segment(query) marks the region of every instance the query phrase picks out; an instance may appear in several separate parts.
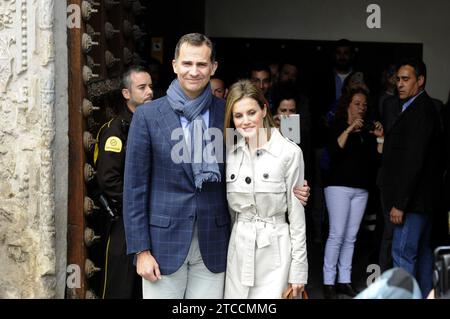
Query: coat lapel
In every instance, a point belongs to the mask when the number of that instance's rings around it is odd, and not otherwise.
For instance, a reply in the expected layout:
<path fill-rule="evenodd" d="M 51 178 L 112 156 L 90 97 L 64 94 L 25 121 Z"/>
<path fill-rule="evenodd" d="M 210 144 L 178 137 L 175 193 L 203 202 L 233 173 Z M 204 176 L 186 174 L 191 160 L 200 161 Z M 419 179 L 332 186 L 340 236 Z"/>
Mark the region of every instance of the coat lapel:
<path fill-rule="evenodd" d="M 173 130 L 183 130 L 180 121 L 179 116 L 175 113 L 167 102 L 167 103 L 158 106 L 158 109 L 161 115 L 160 121 L 158 123 L 162 131 L 165 138 L 166 138 L 172 149 L 181 141 L 177 140 L 172 140 L 171 138 Z M 180 164 L 183 168 L 192 183 L 194 183 L 194 181 L 191 164 L 184 161 L 183 160 Z M 183 138 L 184 151 L 188 149 L 184 137 Z"/>
<path fill-rule="evenodd" d="M 406 110 L 402 112 L 402 106 L 399 102 L 399 114 L 393 123 L 391 128 L 387 134 L 388 135 L 397 124 L 406 116 L 411 112 L 413 111 L 414 106 L 422 100 L 428 94 L 425 92 L 424 91 L 421 95 L 416 98 L 413 102 Z"/>
<path fill-rule="evenodd" d="M 216 97 L 213 97 L 210 108 L 209 109 L 209 128 L 216 128 L 220 130 L 221 130 L 222 134 L 224 133 L 223 131 L 223 127 L 224 115 L 226 114 L 220 114 L 219 109 L 220 109 L 215 102 Z M 217 164 L 219 164 L 219 168 L 222 176 L 223 178 L 224 170 L 224 166 L 226 154 L 225 148 L 225 144 L 223 144 L 222 151 L 222 161 Z M 222 136 L 222 141 L 223 139 L 223 135 Z"/>

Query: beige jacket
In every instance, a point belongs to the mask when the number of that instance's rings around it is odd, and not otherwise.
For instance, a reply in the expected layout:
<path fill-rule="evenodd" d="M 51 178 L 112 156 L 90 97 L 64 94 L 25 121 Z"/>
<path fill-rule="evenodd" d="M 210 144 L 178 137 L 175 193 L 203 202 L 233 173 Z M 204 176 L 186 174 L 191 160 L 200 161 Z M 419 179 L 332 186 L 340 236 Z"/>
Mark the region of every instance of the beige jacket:
<path fill-rule="evenodd" d="M 227 152 L 227 164 L 226 175 L 228 204 L 231 216 L 234 222 L 228 252 L 225 298 L 280 298 L 288 283 L 306 284 L 308 269 L 306 245 L 304 208 L 292 193 L 295 185 L 303 185 L 304 171 L 302 152 L 298 146 L 281 135 L 278 130 L 274 130 L 270 141 L 252 155 L 242 138 L 232 150 Z M 290 224 L 286 222 L 286 211 Z"/>

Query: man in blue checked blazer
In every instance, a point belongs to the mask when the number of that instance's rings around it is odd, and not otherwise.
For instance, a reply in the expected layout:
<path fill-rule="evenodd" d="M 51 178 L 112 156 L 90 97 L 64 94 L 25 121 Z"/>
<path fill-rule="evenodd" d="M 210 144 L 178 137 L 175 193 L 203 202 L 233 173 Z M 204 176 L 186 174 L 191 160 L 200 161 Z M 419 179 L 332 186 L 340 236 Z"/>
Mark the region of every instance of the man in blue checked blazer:
<path fill-rule="evenodd" d="M 224 166 L 221 154 L 202 153 L 207 143 L 203 137 L 208 128 L 223 130 L 225 108 L 222 100 L 212 96 L 209 81 L 217 67 L 212 43 L 206 36 L 196 33 L 184 35 L 176 46 L 173 68 L 177 76 L 168 89 L 166 96 L 137 108 L 128 135 L 124 190 L 124 205 L 123 210 L 128 254 L 136 254 L 137 273 L 143 277 L 143 298 L 223 298 L 224 277 L 230 229 L 230 219 L 227 207 Z"/>

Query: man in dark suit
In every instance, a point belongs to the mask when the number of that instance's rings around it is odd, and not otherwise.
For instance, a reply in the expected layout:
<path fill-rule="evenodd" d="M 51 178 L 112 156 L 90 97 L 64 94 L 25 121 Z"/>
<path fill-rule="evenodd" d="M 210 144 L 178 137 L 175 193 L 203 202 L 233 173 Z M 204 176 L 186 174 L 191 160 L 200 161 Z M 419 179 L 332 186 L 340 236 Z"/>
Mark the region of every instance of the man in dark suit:
<path fill-rule="evenodd" d="M 431 99 L 425 91 L 426 73 L 425 63 L 416 59 L 409 59 L 399 64 L 397 71 L 397 87 L 402 108 L 401 112 L 386 135 L 384 143 L 381 181 L 382 185 L 382 193 L 385 209 L 389 210 L 391 222 L 395 225 L 392 244 L 392 254 L 394 267 L 402 267 L 417 278 L 423 295 L 427 296 L 432 287 L 432 267 L 433 259 L 430 244 L 430 237 L 433 211 L 435 211 L 437 202 L 436 197 L 439 193 L 440 178 L 439 151 L 440 131 L 439 117 Z"/>

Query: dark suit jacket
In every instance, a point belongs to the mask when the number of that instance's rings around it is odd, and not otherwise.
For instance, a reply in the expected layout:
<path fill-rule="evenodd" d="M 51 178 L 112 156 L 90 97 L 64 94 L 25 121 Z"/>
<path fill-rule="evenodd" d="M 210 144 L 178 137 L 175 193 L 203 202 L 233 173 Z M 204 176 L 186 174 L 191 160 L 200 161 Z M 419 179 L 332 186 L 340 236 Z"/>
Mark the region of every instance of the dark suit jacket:
<path fill-rule="evenodd" d="M 397 118 L 401 112 L 401 106 L 400 101 L 397 95 L 393 96 L 390 96 L 385 99 L 382 104 L 382 109 L 380 121 L 382 124 L 384 129 L 385 135 L 389 131 L 395 122 Z"/>
<path fill-rule="evenodd" d="M 436 207 L 442 173 L 441 169 L 440 142 L 439 116 L 429 96 L 424 92 L 403 112 L 399 115 L 386 134 L 384 143 L 381 178 L 383 197 L 386 209 L 390 210 L 393 206 L 405 212 L 431 213 Z"/>
<path fill-rule="evenodd" d="M 185 142 L 179 116 L 172 110 L 166 96 L 154 101 L 139 107 L 134 114 L 128 136 L 124 190 L 124 221 L 126 234 L 127 250 L 129 254 L 148 249 L 156 259 L 163 275 L 168 275 L 179 269 L 188 254 L 193 234 L 194 224 L 197 219 L 199 246 L 203 261 L 210 271 L 216 273 L 225 271 L 228 244 L 230 232 L 230 219 L 227 206 L 224 164 L 219 164 L 221 183 L 204 183 L 201 191 L 196 191 L 191 164 L 174 162 L 171 155 L 173 149 Z M 224 116 L 224 101 L 214 97 L 210 108 L 209 119 L 209 126 L 223 130 Z M 176 129 L 180 134 L 175 135 L 173 141 L 171 136 Z"/>

